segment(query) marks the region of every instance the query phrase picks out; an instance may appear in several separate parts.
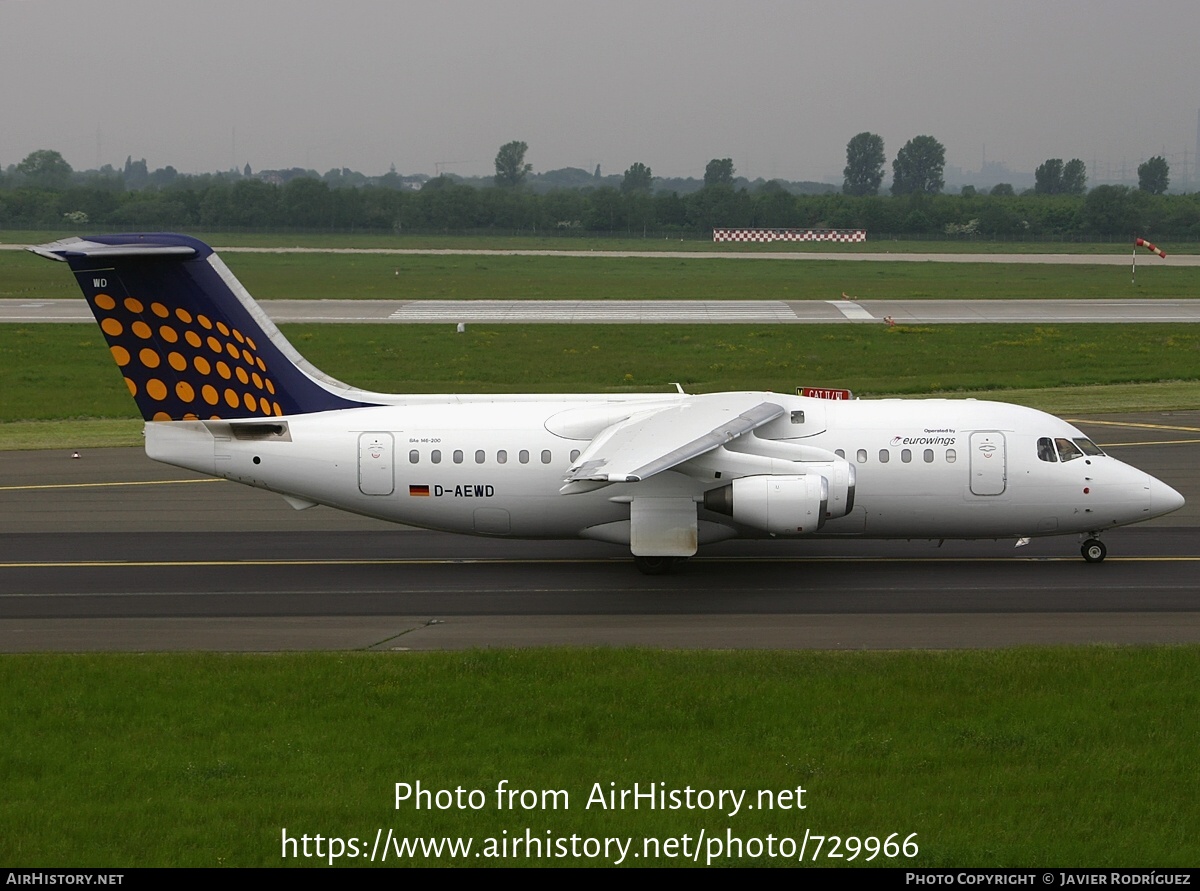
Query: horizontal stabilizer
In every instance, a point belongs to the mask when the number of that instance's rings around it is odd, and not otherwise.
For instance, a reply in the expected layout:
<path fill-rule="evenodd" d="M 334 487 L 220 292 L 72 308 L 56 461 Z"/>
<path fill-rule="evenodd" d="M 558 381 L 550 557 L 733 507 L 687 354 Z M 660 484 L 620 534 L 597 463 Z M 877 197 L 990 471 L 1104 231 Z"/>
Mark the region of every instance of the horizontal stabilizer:
<path fill-rule="evenodd" d="M 62 262 L 68 262 L 71 258 L 166 257 L 195 257 L 198 252 L 196 247 L 190 245 L 157 243 L 145 240 L 114 243 L 106 243 L 73 237 L 42 245 L 29 247 L 30 251 L 40 256 Z M 151 236 L 134 236 L 134 238 L 145 239 Z"/>

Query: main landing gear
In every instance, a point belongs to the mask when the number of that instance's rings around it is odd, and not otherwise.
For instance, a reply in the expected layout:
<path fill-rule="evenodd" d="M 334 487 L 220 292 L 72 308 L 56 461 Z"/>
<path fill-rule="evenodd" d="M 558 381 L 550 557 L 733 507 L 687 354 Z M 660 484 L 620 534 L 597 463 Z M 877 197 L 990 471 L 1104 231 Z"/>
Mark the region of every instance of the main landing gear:
<path fill-rule="evenodd" d="M 1084 560 L 1089 563 L 1098 563 L 1104 561 L 1107 551 L 1106 545 L 1097 538 L 1090 538 L 1082 543 L 1081 552 Z"/>
<path fill-rule="evenodd" d="M 644 575 L 663 575 L 672 572 L 675 567 L 685 561 L 687 557 L 661 556 L 634 556 L 635 567 Z"/>

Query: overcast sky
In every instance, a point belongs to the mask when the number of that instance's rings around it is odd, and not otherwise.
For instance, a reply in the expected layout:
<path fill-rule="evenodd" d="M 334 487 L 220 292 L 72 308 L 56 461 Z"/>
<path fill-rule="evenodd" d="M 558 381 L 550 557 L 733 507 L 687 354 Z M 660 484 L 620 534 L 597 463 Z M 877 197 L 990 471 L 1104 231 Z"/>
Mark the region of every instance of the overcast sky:
<path fill-rule="evenodd" d="M 661 176 L 701 176 L 709 158 L 732 157 L 739 176 L 840 181 L 848 138 L 865 129 L 883 136 L 889 164 L 907 138 L 928 133 L 945 144 L 948 164 L 978 171 L 983 157 L 1026 172 L 1048 157 L 1081 158 L 1100 174 L 1166 152 L 1175 183 L 1196 152 L 1200 7 L 1195 0 L 789 0 L 593 0 L 456 0 L 389 2 L 346 0 L 0 0 L 0 165 L 7 166 L 40 147 L 59 150 L 76 169 L 145 157 L 150 169 L 171 164 L 182 172 L 299 166 L 323 171 L 342 166 L 376 175 L 395 165 L 400 173 L 490 174 L 499 145 L 523 139 L 535 172 L 569 166 L 619 173 L 638 160 Z"/>

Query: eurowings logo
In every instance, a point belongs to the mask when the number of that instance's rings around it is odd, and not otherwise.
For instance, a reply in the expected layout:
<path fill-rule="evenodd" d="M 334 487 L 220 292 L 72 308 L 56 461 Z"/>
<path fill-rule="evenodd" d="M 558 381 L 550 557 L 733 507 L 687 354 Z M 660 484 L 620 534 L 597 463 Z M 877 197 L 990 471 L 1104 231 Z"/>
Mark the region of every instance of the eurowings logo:
<path fill-rule="evenodd" d="M 956 443 L 956 436 L 904 436 L 898 435 L 893 437 L 890 443 L 892 446 L 911 445 L 936 445 L 951 446 Z"/>

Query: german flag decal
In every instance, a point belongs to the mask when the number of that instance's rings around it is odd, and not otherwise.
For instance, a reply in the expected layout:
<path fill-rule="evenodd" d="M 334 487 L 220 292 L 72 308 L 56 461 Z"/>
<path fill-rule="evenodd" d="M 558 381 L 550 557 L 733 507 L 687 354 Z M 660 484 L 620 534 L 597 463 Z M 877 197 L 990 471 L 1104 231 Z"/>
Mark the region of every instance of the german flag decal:
<path fill-rule="evenodd" d="M 430 497 L 430 487 L 427 485 L 409 485 L 409 495 L 416 497 Z"/>

